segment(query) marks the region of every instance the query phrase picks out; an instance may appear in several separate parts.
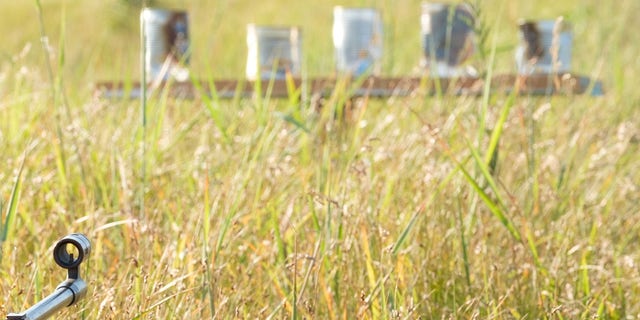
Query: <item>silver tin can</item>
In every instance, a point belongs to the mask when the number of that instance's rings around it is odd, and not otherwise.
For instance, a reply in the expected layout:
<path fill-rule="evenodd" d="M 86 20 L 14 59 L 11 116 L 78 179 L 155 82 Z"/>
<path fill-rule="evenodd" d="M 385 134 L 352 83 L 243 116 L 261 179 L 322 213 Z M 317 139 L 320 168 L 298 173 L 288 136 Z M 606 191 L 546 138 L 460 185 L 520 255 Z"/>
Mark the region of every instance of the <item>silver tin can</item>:
<path fill-rule="evenodd" d="M 373 8 L 347 8 L 340 6 L 335 6 L 333 12 L 334 18 L 332 34 L 335 52 L 337 72 L 357 76 L 367 72 L 377 76 L 381 69 L 381 60 L 383 52 L 383 25 L 381 15 L 379 11 Z"/>
<path fill-rule="evenodd" d="M 555 20 L 527 21 L 521 21 L 519 24 L 519 35 L 520 43 L 516 50 L 515 56 L 518 73 L 523 75 L 530 74 L 539 74 L 562 73 L 570 71 L 571 65 L 572 48 L 573 36 L 570 24 L 561 17 Z"/>
<path fill-rule="evenodd" d="M 471 8 L 465 4 L 454 5 L 450 4 L 429 2 L 422 4 L 421 19 L 421 29 L 423 54 L 421 62 L 421 66 L 428 68 L 432 75 L 438 77 L 469 76 L 476 73 L 472 67 L 462 65 L 476 52 L 476 43 L 474 30 L 475 18 Z"/>
<path fill-rule="evenodd" d="M 250 23 L 247 27 L 247 39 L 248 53 L 246 69 L 246 75 L 248 79 L 253 81 L 259 79 L 267 80 L 270 79 L 285 79 L 287 73 L 299 78 L 301 69 L 301 56 L 302 52 L 301 43 L 301 31 L 299 27 L 259 26 Z"/>
<path fill-rule="evenodd" d="M 152 8 L 145 8 L 141 14 L 141 21 L 145 34 L 145 68 L 148 81 L 162 80 L 166 80 L 171 77 L 179 81 L 184 81 L 188 79 L 189 75 L 188 67 L 190 56 L 189 43 L 188 16 L 187 12 Z"/>

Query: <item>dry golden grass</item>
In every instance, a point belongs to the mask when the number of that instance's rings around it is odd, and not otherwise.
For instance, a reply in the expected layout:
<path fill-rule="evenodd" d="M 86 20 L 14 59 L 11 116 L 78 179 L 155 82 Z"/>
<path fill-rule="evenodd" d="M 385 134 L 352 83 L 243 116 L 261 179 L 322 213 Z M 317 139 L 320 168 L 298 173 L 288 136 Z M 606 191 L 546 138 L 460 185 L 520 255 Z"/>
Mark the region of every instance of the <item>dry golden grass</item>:
<path fill-rule="evenodd" d="M 501 22 L 492 32 L 498 37 L 497 72 L 511 69 L 517 17 L 569 15 L 576 35 L 575 70 L 603 79 L 608 93 L 602 97 L 517 97 L 512 103 L 503 95 L 491 95 L 485 107 L 479 98 L 420 96 L 362 101 L 348 122 L 333 117 L 340 104 L 329 101 L 321 112 L 286 100 L 176 100 L 159 95 L 149 98 L 147 127 L 142 135 L 139 101 L 103 100 L 92 96 L 89 82 L 107 79 L 138 79 L 137 10 L 124 8 L 123 1 L 43 1 L 46 29 L 51 45 L 54 84 L 48 77 L 41 49 L 35 3 L 4 1 L 0 5 L 2 33 L 8 35 L 0 52 L 0 147 L 2 151 L 0 198 L 3 225 L 9 212 L 14 216 L 2 247 L 0 290 L 1 311 L 20 311 L 52 291 L 66 274 L 54 264 L 50 250 L 57 239 L 70 232 L 84 232 L 92 240 L 93 252 L 82 272 L 91 288 L 85 301 L 60 313 L 57 318 L 117 319 L 260 318 L 352 319 L 479 318 L 640 318 L 638 223 L 635 218 L 640 210 L 640 111 L 635 79 L 640 65 L 635 33 L 640 27 L 634 15 L 640 8 L 636 1 L 621 1 L 616 6 L 593 1 L 503 1 L 504 13 L 497 12 L 502 1 L 485 1 L 485 13 Z M 175 2 L 171 6 L 188 8 L 193 14 L 194 68 L 197 77 L 242 77 L 245 56 L 244 25 L 249 22 L 300 24 L 304 29 L 308 72 L 319 75 L 332 71 L 330 28 L 332 2 L 250 2 Z M 384 64 L 389 74 L 410 74 L 418 59 L 418 1 L 343 2 L 354 5 L 374 5 L 384 9 L 392 52 Z M 495 173 L 483 176 L 489 139 L 480 128 L 504 124 Z M 9 207 L 12 188 L 20 192 L 15 211 Z M 502 213 L 514 227 L 511 232 L 495 213 Z M 504 122 L 499 116 L 504 107 L 512 108 Z M 60 45 L 60 22 L 64 22 L 64 45 Z M 300 124 L 284 120 L 283 114 L 296 118 Z M 24 172 L 17 174 L 24 156 Z M 64 50 L 64 65 L 58 59 Z"/>

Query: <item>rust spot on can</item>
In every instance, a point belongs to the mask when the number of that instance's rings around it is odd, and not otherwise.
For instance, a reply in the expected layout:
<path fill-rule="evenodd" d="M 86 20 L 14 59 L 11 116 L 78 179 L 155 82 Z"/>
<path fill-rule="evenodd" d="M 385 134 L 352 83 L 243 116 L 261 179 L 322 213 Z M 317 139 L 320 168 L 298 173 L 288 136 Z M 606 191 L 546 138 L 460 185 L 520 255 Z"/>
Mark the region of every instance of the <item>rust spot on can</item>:
<path fill-rule="evenodd" d="M 550 20 L 528 21 L 522 21 L 518 24 L 520 43 L 516 50 L 516 63 L 519 74 L 540 74 L 565 73 L 570 71 L 573 36 L 571 30 L 571 25 L 561 17 Z"/>
<path fill-rule="evenodd" d="M 544 51 L 542 47 L 541 40 L 541 36 L 536 23 L 528 21 L 530 22 L 521 22 L 519 26 L 522 35 L 523 41 L 522 45 L 524 46 L 525 52 L 525 57 L 528 59 L 540 58 L 544 55 Z"/>

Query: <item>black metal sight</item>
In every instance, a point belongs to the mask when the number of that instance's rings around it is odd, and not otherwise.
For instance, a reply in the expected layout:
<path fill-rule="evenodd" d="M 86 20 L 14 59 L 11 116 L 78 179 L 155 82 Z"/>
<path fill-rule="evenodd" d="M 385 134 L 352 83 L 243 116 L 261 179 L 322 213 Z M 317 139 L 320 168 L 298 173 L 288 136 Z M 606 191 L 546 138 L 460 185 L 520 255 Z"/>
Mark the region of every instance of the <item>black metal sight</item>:
<path fill-rule="evenodd" d="M 45 298 L 27 310 L 21 313 L 12 313 L 7 316 L 7 320 L 27 320 L 46 319 L 61 309 L 72 305 L 76 303 L 86 295 L 87 287 L 86 283 L 80 278 L 79 271 L 79 266 L 90 253 L 91 249 L 91 245 L 88 239 L 85 235 L 78 233 L 74 233 L 66 236 L 58 241 L 53 251 L 54 261 L 61 267 L 67 269 L 68 273 L 67 279 L 58 285 L 55 292 Z"/>

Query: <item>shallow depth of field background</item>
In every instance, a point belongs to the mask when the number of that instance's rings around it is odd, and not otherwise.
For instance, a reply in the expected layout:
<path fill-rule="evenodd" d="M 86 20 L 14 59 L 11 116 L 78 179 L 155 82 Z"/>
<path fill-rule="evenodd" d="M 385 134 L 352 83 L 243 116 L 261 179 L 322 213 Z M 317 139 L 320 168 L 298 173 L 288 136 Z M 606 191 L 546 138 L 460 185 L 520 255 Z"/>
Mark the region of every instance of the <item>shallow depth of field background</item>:
<path fill-rule="evenodd" d="M 481 17 L 489 33 L 486 49 L 495 48 L 495 65 L 478 57 L 471 61 L 480 71 L 513 72 L 518 19 L 566 17 L 574 26 L 573 71 L 603 80 L 605 96 L 506 97 L 503 93 L 480 97 L 415 96 L 377 100 L 359 99 L 345 116 L 341 116 L 345 93 L 337 91 L 320 110 L 287 99 L 175 100 L 160 94 L 149 97 L 146 128 L 142 128 L 139 100 L 103 100 L 93 94 L 91 83 L 106 80 L 139 80 L 139 2 L 122 0 L 86 1 L 41 0 L 42 25 L 36 1 L 0 1 L 0 207 L 1 211 L 0 314 L 25 309 L 53 290 L 66 274 L 52 260 L 51 249 L 56 240 L 70 232 L 83 232 L 92 240 L 93 254 L 81 272 L 91 288 L 85 301 L 56 315 L 61 319 L 305 318 L 310 319 L 520 318 L 537 319 L 613 318 L 630 319 L 640 318 L 640 149 L 640 96 L 637 79 L 640 70 L 639 1 L 480 1 Z M 420 1 L 272 1 L 155 1 L 153 5 L 189 10 L 193 77 L 201 79 L 244 78 L 246 23 L 302 26 L 304 69 L 309 76 L 333 76 L 331 29 L 333 5 L 380 7 L 385 23 L 384 75 L 418 75 Z M 504 126 L 496 148 L 497 162 L 490 164 L 491 135 L 496 126 Z M 42 38 L 50 55 L 47 64 Z"/>

